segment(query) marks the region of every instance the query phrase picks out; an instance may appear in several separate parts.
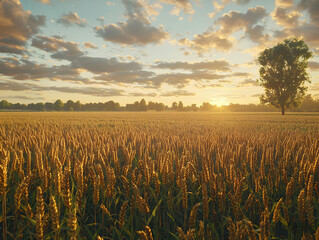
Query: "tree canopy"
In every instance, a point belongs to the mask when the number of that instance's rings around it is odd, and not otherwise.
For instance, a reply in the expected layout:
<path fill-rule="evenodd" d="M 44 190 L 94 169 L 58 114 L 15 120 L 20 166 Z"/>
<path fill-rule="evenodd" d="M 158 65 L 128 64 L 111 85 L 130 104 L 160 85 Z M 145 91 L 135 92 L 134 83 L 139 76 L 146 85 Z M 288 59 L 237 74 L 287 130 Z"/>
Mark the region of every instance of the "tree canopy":
<path fill-rule="evenodd" d="M 283 116 L 287 108 L 296 107 L 301 103 L 307 89 L 304 84 L 310 81 L 307 71 L 308 64 L 308 60 L 312 55 L 312 54 L 307 45 L 303 40 L 294 38 L 295 39 L 287 39 L 283 42 L 278 44 L 274 47 L 266 49 L 259 56 L 258 60 L 261 65 L 259 72 L 260 72 L 260 83 L 265 89 L 264 93 L 260 98 L 262 104 L 269 104 L 281 109 Z"/>

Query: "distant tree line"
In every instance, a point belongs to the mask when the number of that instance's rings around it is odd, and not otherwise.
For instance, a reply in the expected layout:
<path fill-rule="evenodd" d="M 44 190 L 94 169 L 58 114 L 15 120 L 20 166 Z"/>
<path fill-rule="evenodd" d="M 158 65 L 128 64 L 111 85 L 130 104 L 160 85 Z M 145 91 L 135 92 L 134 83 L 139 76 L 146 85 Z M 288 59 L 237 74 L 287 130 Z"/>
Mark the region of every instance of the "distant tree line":
<path fill-rule="evenodd" d="M 274 112 L 279 111 L 273 107 L 260 104 L 230 104 L 227 106 L 218 107 L 207 102 L 203 102 L 200 106 L 193 104 L 185 107 L 182 101 L 177 102 L 173 102 L 171 106 L 166 105 L 162 103 L 149 101 L 148 104 L 143 98 L 141 101 L 137 101 L 131 104 L 126 104 L 126 106 L 122 106 L 118 103 L 113 101 L 94 103 L 89 103 L 83 104 L 79 101 L 68 100 L 65 104 L 62 100 L 57 100 L 53 103 L 49 102 L 43 103 L 31 103 L 29 104 L 11 103 L 6 100 L 0 101 L 0 109 L 4 110 L 29 111 L 179 111 L 184 112 L 188 111 L 219 112 L 229 111 L 234 112 Z M 297 112 L 319 112 L 319 98 L 315 99 L 310 95 L 307 95 L 299 107 L 291 109 L 290 111 Z"/>

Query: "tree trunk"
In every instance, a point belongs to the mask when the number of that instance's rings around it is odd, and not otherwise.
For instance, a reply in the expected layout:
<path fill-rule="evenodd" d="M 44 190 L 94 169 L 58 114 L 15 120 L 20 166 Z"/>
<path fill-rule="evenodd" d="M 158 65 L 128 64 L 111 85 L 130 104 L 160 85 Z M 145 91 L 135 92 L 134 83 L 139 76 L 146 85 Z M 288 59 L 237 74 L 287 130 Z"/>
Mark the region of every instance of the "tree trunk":
<path fill-rule="evenodd" d="M 283 107 L 281 108 L 282 114 L 283 115 L 285 115 L 285 107 Z"/>

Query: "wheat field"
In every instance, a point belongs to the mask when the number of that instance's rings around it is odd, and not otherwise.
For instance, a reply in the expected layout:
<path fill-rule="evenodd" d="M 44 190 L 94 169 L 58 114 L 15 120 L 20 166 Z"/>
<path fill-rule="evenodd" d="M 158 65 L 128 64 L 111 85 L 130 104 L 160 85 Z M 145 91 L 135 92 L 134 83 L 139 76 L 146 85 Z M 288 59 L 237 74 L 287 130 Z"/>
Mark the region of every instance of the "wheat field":
<path fill-rule="evenodd" d="M 1 216 L 0 229 L 4 239 L 200 239 L 248 239 L 252 240 L 281 239 L 319 239 L 319 115 L 298 114 L 282 116 L 275 114 L 244 114 L 178 113 L 96 113 L 0 113 L 0 164 Z"/>

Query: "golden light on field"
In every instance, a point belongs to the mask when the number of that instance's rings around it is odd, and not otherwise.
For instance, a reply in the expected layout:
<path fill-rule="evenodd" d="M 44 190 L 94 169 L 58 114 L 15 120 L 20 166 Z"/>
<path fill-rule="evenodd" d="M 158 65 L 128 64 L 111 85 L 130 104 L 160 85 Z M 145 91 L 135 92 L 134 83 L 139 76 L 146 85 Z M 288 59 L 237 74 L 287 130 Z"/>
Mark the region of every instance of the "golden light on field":
<path fill-rule="evenodd" d="M 102 112 L 44 113 L 0 113 L 0 206 L 2 206 L 0 228 L 5 239 L 136 239 L 156 240 L 165 239 L 187 240 L 220 239 L 318 239 L 319 231 L 319 150 L 319 115 L 289 114 L 283 118 L 277 114 L 231 114 L 154 112 L 144 113 Z"/>

